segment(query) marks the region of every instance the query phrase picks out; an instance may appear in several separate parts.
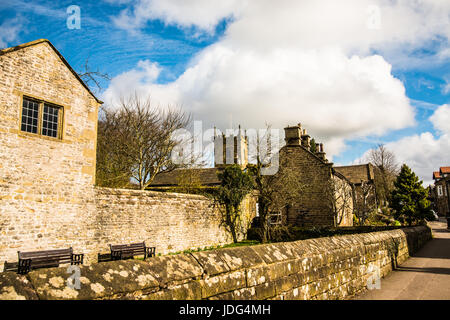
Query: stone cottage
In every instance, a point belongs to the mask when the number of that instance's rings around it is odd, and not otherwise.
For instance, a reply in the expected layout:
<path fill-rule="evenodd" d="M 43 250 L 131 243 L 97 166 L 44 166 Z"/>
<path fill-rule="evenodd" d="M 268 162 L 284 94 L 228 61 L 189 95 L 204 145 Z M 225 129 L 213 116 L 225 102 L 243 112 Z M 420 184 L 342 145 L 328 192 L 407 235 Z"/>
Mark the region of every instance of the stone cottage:
<path fill-rule="evenodd" d="M 450 216 L 450 196 L 449 192 L 450 184 L 450 167 L 440 167 L 439 171 L 433 172 L 434 185 L 432 188 L 432 192 L 433 204 L 436 211 L 439 216 Z"/>
<path fill-rule="evenodd" d="M 92 196 L 95 179 L 96 145 L 98 109 L 102 102 L 96 98 L 54 46 L 47 40 L 38 40 L 0 51 L 0 229 L 0 261 L 6 258 L 15 259 L 18 251 L 75 246 L 79 243 L 78 239 L 87 237 L 84 221 L 80 220 L 79 212 L 90 212 L 86 199 Z M 88 219 L 89 213 L 83 218 Z"/>
<path fill-rule="evenodd" d="M 353 225 L 353 201 L 352 186 L 349 180 L 343 175 L 333 169 L 333 164 L 328 161 L 322 144 L 318 144 L 318 149 L 314 152 L 311 151 L 311 138 L 308 134 L 306 129 L 302 129 L 300 124 L 285 128 L 285 144 L 279 151 L 280 170 L 278 174 L 283 174 L 283 168 L 288 168 L 298 176 L 298 179 L 304 183 L 304 189 L 299 197 L 296 205 L 288 208 L 282 213 L 284 223 L 291 225 L 295 225 L 304 227 L 317 226 L 348 226 Z"/>
<path fill-rule="evenodd" d="M 355 209 L 355 214 L 360 218 L 364 213 L 365 217 L 370 212 L 377 209 L 378 206 L 377 193 L 375 181 L 375 176 L 378 172 L 370 162 L 366 164 L 343 166 L 337 166 L 333 169 L 347 178 L 354 187 Z"/>

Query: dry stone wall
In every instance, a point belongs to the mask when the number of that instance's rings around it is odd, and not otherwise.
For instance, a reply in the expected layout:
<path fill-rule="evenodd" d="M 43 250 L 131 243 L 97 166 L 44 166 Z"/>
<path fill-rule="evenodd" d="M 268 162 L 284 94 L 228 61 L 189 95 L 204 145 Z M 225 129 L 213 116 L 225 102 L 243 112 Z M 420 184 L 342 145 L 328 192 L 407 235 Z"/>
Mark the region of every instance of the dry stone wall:
<path fill-rule="evenodd" d="M 0 275 L 0 299 L 236 299 L 347 299 L 366 289 L 369 280 L 375 279 L 379 269 L 379 275 L 383 277 L 431 238 L 431 230 L 425 226 L 381 232 L 313 239 L 286 243 L 267 244 L 249 247 L 242 247 L 151 258 L 145 261 L 135 260 L 108 262 L 80 267 L 80 289 L 71 289 L 66 284 L 68 275 L 66 267 L 36 270 L 23 277 L 9 271 Z"/>
<path fill-rule="evenodd" d="M 147 245 L 156 247 L 156 252 L 162 254 L 190 249 L 220 245 L 232 242 L 230 235 L 221 224 L 221 214 L 208 198 L 198 195 L 193 195 L 134 190 L 101 188 L 85 189 L 82 203 L 68 203 L 28 201 L 24 207 L 19 200 L 10 200 L 8 208 L 2 207 L 0 247 L 0 262 L 17 262 L 17 250 L 26 251 L 43 250 L 72 247 L 76 253 L 84 253 L 86 264 L 97 262 L 97 253 L 109 253 L 109 244 L 129 243 L 145 241 Z M 255 213 L 254 201 L 249 197 L 243 202 L 244 223 L 248 224 Z M 245 235 L 241 232 L 239 236 L 241 240 Z"/>

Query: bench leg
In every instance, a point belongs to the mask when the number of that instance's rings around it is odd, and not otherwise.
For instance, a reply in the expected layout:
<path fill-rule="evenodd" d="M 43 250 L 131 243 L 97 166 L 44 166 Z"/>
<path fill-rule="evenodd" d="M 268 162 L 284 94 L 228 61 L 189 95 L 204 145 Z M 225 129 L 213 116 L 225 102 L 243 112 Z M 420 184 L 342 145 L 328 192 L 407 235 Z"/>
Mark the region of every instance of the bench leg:
<path fill-rule="evenodd" d="M 27 274 L 31 269 L 31 264 L 32 260 L 30 259 L 19 259 L 18 266 L 18 274 Z"/>
<path fill-rule="evenodd" d="M 145 258 L 150 257 L 154 257 L 155 255 L 155 249 L 157 248 L 153 247 L 146 247 L 145 250 Z"/>
<path fill-rule="evenodd" d="M 81 264 L 82 266 L 84 258 L 84 254 L 72 254 L 71 259 L 71 265 L 79 265 Z"/>
<path fill-rule="evenodd" d="M 113 251 L 112 250 L 111 255 L 112 260 L 122 260 L 122 251 Z"/>

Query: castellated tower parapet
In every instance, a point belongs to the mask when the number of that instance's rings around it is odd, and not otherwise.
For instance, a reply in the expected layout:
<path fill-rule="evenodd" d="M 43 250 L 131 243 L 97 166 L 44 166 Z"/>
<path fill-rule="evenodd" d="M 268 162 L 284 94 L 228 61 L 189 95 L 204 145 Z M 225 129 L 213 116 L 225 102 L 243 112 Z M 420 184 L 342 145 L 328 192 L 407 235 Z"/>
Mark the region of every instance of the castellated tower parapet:
<path fill-rule="evenodd" d="M 222 167 L 227 165 L 236 164 L 240 165 L 243 169 L 247 166 L 248 162 L 248 138 L 246 134 L 242 134 L 242 131 L 239 125 L 238 133 L 226 136 L 224 133 L 218 134 L 214 133 L 214 163 L 215 167 Z"/>

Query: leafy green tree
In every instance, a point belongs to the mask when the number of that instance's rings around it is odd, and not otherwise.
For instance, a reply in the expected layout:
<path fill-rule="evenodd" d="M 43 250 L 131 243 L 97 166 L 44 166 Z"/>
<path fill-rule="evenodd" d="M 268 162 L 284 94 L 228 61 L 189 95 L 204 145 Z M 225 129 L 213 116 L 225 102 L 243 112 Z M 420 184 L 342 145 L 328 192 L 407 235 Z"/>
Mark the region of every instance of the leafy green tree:
<path fill-rule="evenodd" d="M 414 222 L 421 221 L 432 218 L 431 205 L 427 198 L 427 191 L 422 185 L 422 183 L 413 171 L 405 164 L 402 165 L 400 173 L 394 183 L 394 189 L 391 194 L 391 207 L 394 211 L 394 215 L 395 219 L 404 222 L 406 221 L 409 227 Z"/>
<path fill-rule="evenodd" d="M 221 210 L 223 214 L 222 218 L 222 222 L 226 227 L 227 230 L 231 233 L 234 243 L 238 242 L 237 232 L 240 220 L 241 212 L 241 204 L 247 194 L 248 195 L 253 189 L 253 182 L 249 174 L 241 169 L 239 165 L 234 165 L 230 166 L 227 166 L 223 171 L 218 173 L 221 183 L 217 190 L 212 194 L 216 203 L 218 203 L 223 209 Z"/>

